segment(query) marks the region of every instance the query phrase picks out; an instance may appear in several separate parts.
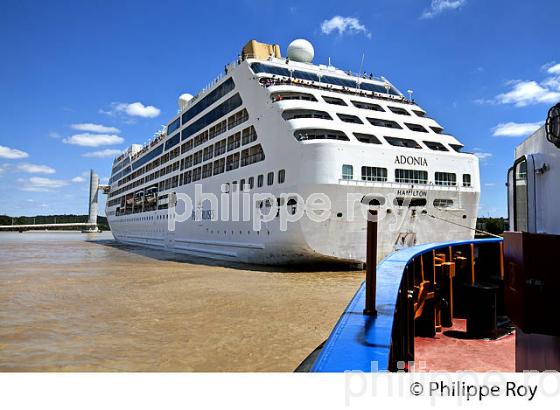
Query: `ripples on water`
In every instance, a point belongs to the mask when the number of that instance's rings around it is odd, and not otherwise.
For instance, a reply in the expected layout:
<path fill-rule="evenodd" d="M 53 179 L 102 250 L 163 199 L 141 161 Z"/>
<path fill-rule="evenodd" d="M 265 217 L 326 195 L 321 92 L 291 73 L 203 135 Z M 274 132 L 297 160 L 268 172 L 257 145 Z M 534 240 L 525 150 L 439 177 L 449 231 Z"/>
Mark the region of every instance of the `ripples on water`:
<path fill-rule="evenodd" d="M 109 232 L 100 234 L 28 232 L 24 233 L 0 233 L 0 370 L 7 371 L 292 371 L 318 345 L 326 338 L 363 278 L 363 273 L 354 271 L 296 271 L 292 269 L 229 264 L 117 244 Z"/>

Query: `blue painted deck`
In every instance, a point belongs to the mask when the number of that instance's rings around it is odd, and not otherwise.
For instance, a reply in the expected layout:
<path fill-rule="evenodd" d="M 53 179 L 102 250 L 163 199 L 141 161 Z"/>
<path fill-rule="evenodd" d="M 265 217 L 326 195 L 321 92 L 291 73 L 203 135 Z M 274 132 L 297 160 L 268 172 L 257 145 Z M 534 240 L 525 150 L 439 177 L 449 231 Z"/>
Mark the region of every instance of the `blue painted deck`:
<path fill-rule="evenodd" d="M 367 316 L 363 314 L 365 303 L 365 283 L 362 284 L 335 326 L 311 370 L 312 372 L 377 371 L 388 371 L 392 330 L 398 293 L 405 268 L 412 259 L 426 252 L 452 246 L 501 242 L 501 238 L 483 239 L 451 242 L 431 243 L 403 249 L 388 256 L 377 266 L 377 283 L 376 300 L 378 313 L 376 317 Z M 378 364 L 372 369 L 372 362 Z"/>

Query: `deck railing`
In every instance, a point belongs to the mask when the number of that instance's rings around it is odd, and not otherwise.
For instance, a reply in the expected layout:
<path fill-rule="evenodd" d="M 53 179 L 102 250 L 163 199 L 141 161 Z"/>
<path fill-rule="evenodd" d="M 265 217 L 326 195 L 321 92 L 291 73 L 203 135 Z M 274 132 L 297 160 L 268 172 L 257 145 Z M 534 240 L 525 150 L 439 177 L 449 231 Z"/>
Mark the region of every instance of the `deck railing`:
<path fill-rule="evenodd" d="M 367 283 L 363 283 L 340 318 L 312 367 L 312 372 L 375 371 L 393 371 L 406 368 L 406 364 L 414 360 L 414 336 L 421 331 L 423 335 L 433 336 L 444 326 L 449 326 L 455 314 L 464 310 L 465 296 L 461 290 L 466 285 L 489 281 L 502 281 L 504 272 L 502 238 L 493 238 L 428 244 L 404 249 L 390 255 L 377 265 L 376 280 L 376 315 L 364 313 Z"/>

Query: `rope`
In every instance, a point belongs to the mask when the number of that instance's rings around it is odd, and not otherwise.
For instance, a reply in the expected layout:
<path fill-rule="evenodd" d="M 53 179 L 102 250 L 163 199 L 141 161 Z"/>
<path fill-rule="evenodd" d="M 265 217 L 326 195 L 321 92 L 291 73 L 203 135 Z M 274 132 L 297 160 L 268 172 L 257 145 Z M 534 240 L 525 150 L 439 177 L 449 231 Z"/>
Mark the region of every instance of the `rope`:
<path fill-rule="evenodd" d="M 467 226 L 442 218 L 431 214 L 427 214 L 428 216 L 433 218 L 435 219 L 439 219 L 448 223 L 467 229 L 487 235 L 501 239 L 502 237 L 498 235 L 492 233 Z"/>

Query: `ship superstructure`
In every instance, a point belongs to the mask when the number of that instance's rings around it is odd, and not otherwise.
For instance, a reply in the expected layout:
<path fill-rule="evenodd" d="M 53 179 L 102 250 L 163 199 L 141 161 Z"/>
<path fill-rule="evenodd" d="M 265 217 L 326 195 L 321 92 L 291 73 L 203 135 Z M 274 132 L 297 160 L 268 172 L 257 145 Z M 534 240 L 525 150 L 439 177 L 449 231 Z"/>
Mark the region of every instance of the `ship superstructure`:
<path fill-rule="evenodd" d="M 223 74 L 197 96 L 182 95 L 179 101 L 180 110 L 156 138 L 144 146 L 133 145 L 113 162 L 106 212 L 114 237 L 119 241 L 201 256 L 257 263 L 290 263 L 323 260 L 358 262 L 365 260 L 366 222 L 367 209 L 376 208 L 380 219 L 379 255 L 383 256 L 396 249 L 422 243 L 472 238 L 476 221 L 480 189 L 478 160 L 474 155 L 462 152 L 463 146 L 410 98 L 406 97 L 384 78 L 348 73 L 329 65 L 312 65 L 313 49 L 305 40 L 297 40 L 289 46 L 288 58 L 281 58 L 279 47 L 250 41 L 236 61 L 226 66 Z M 308 199 L 318 193 L 328 198 L 329 212 L 318 221 L 306 214 L 285 226 L 281 223 L 281 210 L 292 216 L 310 205 Z M 178 199 L 185 195 L 194 199 L 192 217 L 169 230 L 169 220 L 180 207 Z M 241 199 L 241 192 L 251 194 L 251 216 L 236 218 L 231 211 Z M 197 185 L 199 190 L 215 195 L 220 201 L 195 201 Z M 276 200 L 260 199 L 264 193 L 271 193 Z"/>

